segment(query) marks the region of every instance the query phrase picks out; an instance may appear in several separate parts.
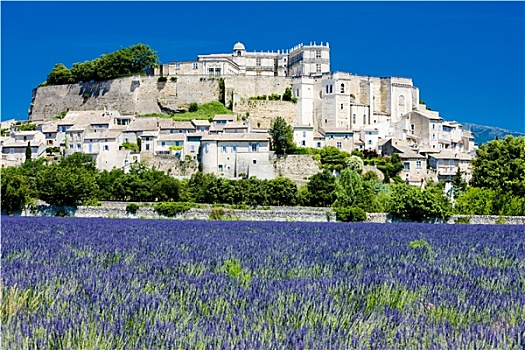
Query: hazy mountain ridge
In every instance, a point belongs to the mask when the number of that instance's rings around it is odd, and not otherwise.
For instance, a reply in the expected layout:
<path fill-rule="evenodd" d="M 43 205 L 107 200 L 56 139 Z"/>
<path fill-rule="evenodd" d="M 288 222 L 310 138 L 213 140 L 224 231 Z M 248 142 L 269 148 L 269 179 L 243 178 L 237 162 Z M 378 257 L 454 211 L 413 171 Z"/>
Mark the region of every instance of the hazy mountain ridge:
<path fill-rule="evenodd" d="M 464 130 L 469 130 L 474 133 L 475 141 L 478 145 L 484 143 L 488 142 L 495 139 L 496 137 L 500 139 L 504 138 L 506 135 L 519 136 L 525 136 L 525 133 L 520 132 L 491 126 L 482 125 L 471 123 L 462 123 Z"/>

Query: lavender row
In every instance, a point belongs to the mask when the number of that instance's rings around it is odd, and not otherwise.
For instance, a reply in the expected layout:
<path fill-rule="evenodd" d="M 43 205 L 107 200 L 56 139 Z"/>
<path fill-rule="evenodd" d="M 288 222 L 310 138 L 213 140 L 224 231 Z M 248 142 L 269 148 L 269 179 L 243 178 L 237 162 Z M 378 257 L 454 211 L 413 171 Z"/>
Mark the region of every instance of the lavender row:
<path fill-rule="evenodd" d="M 525 343 L 525 234 L 521 226 L 398 224 L 284 223 L 212 222 L 62 218 L 24 218 L 4 217 L 2 221 L 2 348 L 117 349 L 167 348 L 222 349 L 361 349 L 458 349 L 521 349 Z"/>

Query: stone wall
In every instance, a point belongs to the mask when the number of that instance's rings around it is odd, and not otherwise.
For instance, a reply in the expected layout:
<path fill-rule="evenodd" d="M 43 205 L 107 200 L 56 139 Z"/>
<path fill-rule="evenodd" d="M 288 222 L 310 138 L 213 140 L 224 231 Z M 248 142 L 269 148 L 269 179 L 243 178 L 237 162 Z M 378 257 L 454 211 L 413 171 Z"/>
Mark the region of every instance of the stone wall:
<path fill-rule="evenodd" d="M 33 100 L 30 108 L 29 119 L 33 121 L 49 120 L 66 110 L 101 110 L 105 107 L 109 110 L 116 110 L 122 115 L 129 115 L 159 113 L 169 113 L 186 107 L 192 102 L 203 103 L 219 100 L 219 79 L 192 75 L 186 76 L 177 76 L 176 82 L 169 79 L 165 82 L 158 82 L 158 77 L 151 76 L 129 77 L 99 82 L 39 87 L 33 91 Z M 246 100 L 252 96 L 269 95 L 274 93 L 282 95 L 286 87 L 291 85 L 291 79 L 283 77 L 253 77 L 229 76 L 224 78 L 226 93 L 226 105 L 231 99 L 234 104 L 234 111 L 239 101 Z M 267 111 L 270 116 L 277 115 L 291 115 L 290 118 L 295 118 L 296 108 L 293 103 L 269 104 Z"/>
<path fill-rule="evenodd" d="M 130 203 L 122 202 L 103 202 L 102 206 L 59 207 L 39 204 L 31 210 L 27 210 L 18 214 L 22 216 L 56 216 L 61 213 L 74 217 L 103 218 L 132 218 L 155 219 L 196 220 L 209 220 L 213 210 L 218 210 L 208 206 L 207 208 L 193 208 L 172 218 L 168 218 L 157 213 L 153 208 L 154 203 L 139 203 L 140 207 L 135 214 L 126 212 L 126 206 Z M 294 207 L 268 207 L 264 209 L 243 210 L 223 208 L 222 217 L 226 220 L 257 221 L 288 221 L 311 222 L 336 222 L 336 215 L 332 208 Z M 454 224 L 458 218 L 468 217 L 471 224 L 498 224 L 525 225 L 525 216 L 503 216 L 489 215 L 485 216 L 477 215 L 453 215 L 446 224 Z M 394 222 L 391 216 L 385 213 L 367 213 L 367 222 L 380 223 L 389 223 Z"/>
<path fill-rule="evenodd" d="M 139 208 L 136 213 L 132 213 L 126 212 L 126 207 L 128 203 L 120 202 L 104 202 L 102 206 L 59 207 L 44 205 L 37 205 L 35 209 L 21 214 L 24 216 L 56 216 L 61 213 L 74 217 L 101 218 L 132 218 L 155 219 L 169 219 L 166 217 L 158 214 L 153 208 L 153 203 L 141 203 Z M 224 208 L 222 212 L 223 219 L 228 220 L 257 221 L 289 221 L 312 222 L 327 222 L 336 220 L 335 215 L 331 208 L 288 207 L 268 207 L 268 209 L 238 210 Z M 193 208 L 182 213 L 171 219 L 180 220 L 209 220 L 213 210 L 218 210 L 213 208 Z"/>
<path fill-rule="evenodd" d="M 294 180 L 305 180 L 321 171 L 319 161 L 314 160 L 312 155 L 294 155 L 278 156 L 273 153 L 270 157 L 270 162 L 273 163 L 275 176 L 282 176 Z"/>
<path fill-rule="evenodd" d="M 253 100 L 243 99 L 235 104 L 234 111 L 240 118 L 244 117 L 249 120 L 253 128 L 269 129 L 273 120 L 280 115 L 288 124 L 293 126 L 298 124 L 298 119 L 297 106 L 295 103 L 287 101 L 273 101 Z"/>
<path fill-rule="evenodd" d="M 143 152 L 141 154 L 141 161 L 145 163 L 149 167 L 153 167 L 157 170 L 163 171 L 171 176 L 190 176 L 197 172 L 199 168 L 199 163 L 195 159 L 184 161 L 186 160 L 180 160 L 174 156 L 162 155 L 153 156 L 151 153 Z"/>

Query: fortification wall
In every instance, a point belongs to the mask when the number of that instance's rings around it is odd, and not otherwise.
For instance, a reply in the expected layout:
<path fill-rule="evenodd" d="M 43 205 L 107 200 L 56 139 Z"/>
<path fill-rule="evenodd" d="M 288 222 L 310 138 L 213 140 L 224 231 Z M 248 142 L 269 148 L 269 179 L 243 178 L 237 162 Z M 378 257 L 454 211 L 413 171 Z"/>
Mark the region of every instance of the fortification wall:
<path fill-rule="evenodd" d="M 115 110 L 124 115 L 130 115 L 156 113 L 168 113 L 187 106 L 190 102 L 204 103 L 219 100 L 219 78 L 188 75 L 186 76 L 177 76 L 175 82 L 170 78 L 165 82 L 158 82 L 158 77 L 148 76 L 122 78 L 99 82 L 39 87 L 33 91 L 33 99 L 30 109 L 29 119 L 33 121 L 49 120 L 66 110 L 101 110 L 105 107 L 110 110 Z M 252 96 L 269 95 L 275 93 L 282 95 L 286 87 L 291 85 L 291 79 L 283 77 L 258 77 L 228 76 L 224 78 L 226 93 L 226 104 L 233 98 L 233 103 L 245 100 Z M 275 103 L 274 108 L 285 108 L 285 114 L 289 114 L 286 103 L 281 106 Z M 281 113 L 275 112 L 269 111 L 271 115 Z"/>
<path fill-rule="evenodd" d="M 250 121 L 253 128 L 269 129 L 273 120 L 280 115 L 289 125 L 296 125 L 298 121 L 297 105 L 288 101 L 273 101 L 251 100 L 244 99 L 238 102 L 237 102 L 234 108 L 234 112 L 240 117 L 245 117 Z"/>

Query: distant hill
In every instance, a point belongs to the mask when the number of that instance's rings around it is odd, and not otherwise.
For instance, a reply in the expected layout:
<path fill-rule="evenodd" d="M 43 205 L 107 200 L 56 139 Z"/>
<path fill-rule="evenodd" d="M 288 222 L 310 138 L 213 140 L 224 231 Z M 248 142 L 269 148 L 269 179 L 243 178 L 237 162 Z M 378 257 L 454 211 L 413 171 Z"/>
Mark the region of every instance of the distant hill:
<path fill-rule="evenodd" d="M 474 133 L 475 141 L 478 145 L 493 140 L 497 137 L 500 139 L 504 138 L 506 135 L 519 136 L 525 136 L 525 134 L 520 132 L 505 129 L 496 127 L 481 125 L 470 123 L 461 123 L 464 130 L 469 130 Z"/>

